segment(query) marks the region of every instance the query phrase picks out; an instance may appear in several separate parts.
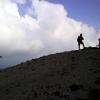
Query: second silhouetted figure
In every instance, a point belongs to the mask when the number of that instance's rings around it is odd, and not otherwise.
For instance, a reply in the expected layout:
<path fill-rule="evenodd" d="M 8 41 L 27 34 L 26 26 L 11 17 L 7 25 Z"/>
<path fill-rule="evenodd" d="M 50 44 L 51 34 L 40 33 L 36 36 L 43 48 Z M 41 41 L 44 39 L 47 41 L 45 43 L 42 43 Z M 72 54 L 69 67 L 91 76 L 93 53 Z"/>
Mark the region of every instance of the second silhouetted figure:
<path fill-rule="evenodd" d="M 98 40 L 99 42 L 98 46 L 100 49 L 100 37 Z"/>
<path fill-rule="evenodd" d="M 77 40 L 78 44 L 79 51 L 80 50 L 80 46 L 82 43 L 84 49 L 85 46 L 84 45 L 83 39 L 84 41 L 83 35 L 82 37 L 82 33 L 78 36 Z"/>

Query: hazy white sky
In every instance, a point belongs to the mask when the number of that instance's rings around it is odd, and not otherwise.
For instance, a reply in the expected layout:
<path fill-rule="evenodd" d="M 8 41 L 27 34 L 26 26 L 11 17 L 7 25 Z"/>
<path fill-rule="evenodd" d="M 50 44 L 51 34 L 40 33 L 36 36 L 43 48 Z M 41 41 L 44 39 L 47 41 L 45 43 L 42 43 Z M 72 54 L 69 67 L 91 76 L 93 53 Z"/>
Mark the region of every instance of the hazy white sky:
<path fill-rule="evenodd" d="M 66 51 L 68 50 L 77 49 L 77 43 L 76 39 L 80 32 L 82 32 L 85 39 L 84 41 L 86 46 L 94 46 L 97 44 L 97 40 L 100 35 L 100 30 L 96 30 L 94 27 L 90 26 L 87 24 L 80 21 L 80 22 L 76 20 L 71 18 L 67 15 L 70 13 L 66 10 L 65 10 L 63 5 L 61 4 L 57 4 L 51 3 L 47 1 L 43 0 L 32 0 L 32 5 L 29 7 L 28 8 L 24 16 L 22 16 L 20 15 L 18 5 L 23 5 L 25 4 L 25 0 L 1 0 L 0 3 L 0 55 L 3 56 L 4 56 L 2 60 L 0 60 L 0 67 L 8 66 L 19 63 L 19 62 L 24 61 L 28 59 L 34 58 L 47 54 L 58 52 Z"/>

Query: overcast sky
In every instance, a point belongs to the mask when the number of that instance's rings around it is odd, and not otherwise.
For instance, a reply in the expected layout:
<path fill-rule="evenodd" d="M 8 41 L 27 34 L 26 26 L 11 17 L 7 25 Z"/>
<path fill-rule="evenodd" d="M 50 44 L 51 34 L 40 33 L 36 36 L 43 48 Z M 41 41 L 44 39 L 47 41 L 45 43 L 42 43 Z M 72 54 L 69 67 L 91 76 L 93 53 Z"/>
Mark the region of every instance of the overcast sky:
<path fill-rule="evenodd" d="M 98 38 L 100 37 L 100 25 L 99 23 L 100 15 L 99 11 L 100 7 L 100 0 L 74 0 L 76 1 L 70 0 L 1 0 L 0 3 L 0 55 L 4 57 L 0 60 L 0 68 L 3 68 L 14 65 L 27 60 L 49 54 L 53 53 L 66 51 L 73 50 L 77 49 L 77 43 L 76 39 L 80 32 L 82 32 L 85 39 L 84 41 L 86 46 L 96 46 Z"/>

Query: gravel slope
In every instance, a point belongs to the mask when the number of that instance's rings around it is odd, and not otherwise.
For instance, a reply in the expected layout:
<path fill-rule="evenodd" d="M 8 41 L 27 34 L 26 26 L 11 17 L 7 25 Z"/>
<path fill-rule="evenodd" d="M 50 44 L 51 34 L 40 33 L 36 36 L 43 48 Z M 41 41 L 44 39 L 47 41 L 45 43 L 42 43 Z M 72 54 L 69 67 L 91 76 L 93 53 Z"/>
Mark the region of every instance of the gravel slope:
<path fill-rule="evenodd" d="M 100 49 L 94 48 L 86 48 L 86 49 L 78 51 L 65 52 L 61 53 L 54 54 L 47 56 L 42 57 L 37 59 L 33 59 L 30 61 L 25 62 L 10 68 L 0 71 L 0 100 L 100 100 Z"/>

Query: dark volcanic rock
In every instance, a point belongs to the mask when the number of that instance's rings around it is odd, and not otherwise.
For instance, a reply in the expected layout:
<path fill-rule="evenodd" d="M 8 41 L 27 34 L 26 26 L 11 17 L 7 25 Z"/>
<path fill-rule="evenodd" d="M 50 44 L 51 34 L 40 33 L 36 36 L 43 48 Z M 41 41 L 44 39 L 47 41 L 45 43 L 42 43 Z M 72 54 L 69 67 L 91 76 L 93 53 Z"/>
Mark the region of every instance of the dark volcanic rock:
<path fill-rule="evenodd" d="M 98 89 L 90 89 L 88 94 L 88 98 L 91 100 L 100 100 L 100 90 Z"/>
<path fill-rule="evenodd" d="M 95 84 L 100 85 L 100 77 L 96 79 Z"/>
<path fill-rule="evenodd" d="M 77 51 L 66 52 L 54 54 L 47 56 L 41 57 L 37 59 L 33 59 L 24 63 L 14 66 L 10 68 L 5 69 L 1 71 L 0 72 L 0 100 L 100 100 L 100 49 L 94 48 L 87 48 L 79 51 L 75 50 Z M 91 87 L 93 88 L 88 88 Z"/>
<path fill-rule="evenodd" d="M 83 85 L 81 85 L 73 84 L 69 87 L 71 91 L 77 91 L 83 88 Z"/>

